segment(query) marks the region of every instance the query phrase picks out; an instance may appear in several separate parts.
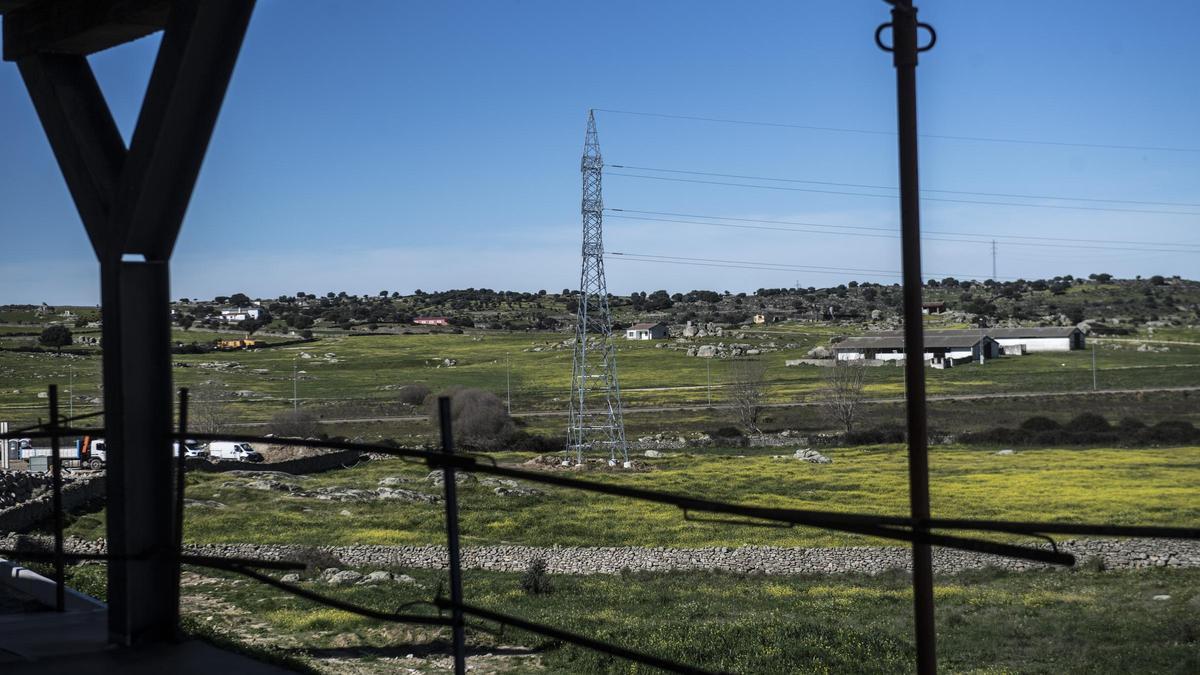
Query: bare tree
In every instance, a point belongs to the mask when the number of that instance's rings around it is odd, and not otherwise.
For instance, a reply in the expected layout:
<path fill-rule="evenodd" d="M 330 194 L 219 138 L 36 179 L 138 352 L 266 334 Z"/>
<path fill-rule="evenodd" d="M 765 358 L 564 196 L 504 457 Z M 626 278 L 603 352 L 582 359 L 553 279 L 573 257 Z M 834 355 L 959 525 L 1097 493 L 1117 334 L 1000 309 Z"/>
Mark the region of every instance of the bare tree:
<path fill-rule="evenodd" d="M 188 407 L 188 428 L 199 433 L 216 434 L 228 429 L 237 420 L 238 414 L 231 406 L 229 393 L 225 391 L 223 383 L 216 381 L 209 381 L 191 388 Z"/>
<path fill-rule="evenodd" d="M 730 362 L 729 371 L 729 381 L 727 387 L 728 399 L 735 412 L 738 420 L 749 432 L 757 434 L 762 432 L 758 425 L 762 412 L 767 389 L 765 376 L 766 364 L 762 361 L 751 359 L 738 359 Z"/>
<path fill-rule="evenodd" d="M 847 433 L 851 432 L 864 396 L 864 375 L 867 367 L 855 361 L 837 360 L 832 367 L 827 368 L 824 377 L 824 385 L 820 392 L 822 408 L 828 418 L 838 423 Z"/>

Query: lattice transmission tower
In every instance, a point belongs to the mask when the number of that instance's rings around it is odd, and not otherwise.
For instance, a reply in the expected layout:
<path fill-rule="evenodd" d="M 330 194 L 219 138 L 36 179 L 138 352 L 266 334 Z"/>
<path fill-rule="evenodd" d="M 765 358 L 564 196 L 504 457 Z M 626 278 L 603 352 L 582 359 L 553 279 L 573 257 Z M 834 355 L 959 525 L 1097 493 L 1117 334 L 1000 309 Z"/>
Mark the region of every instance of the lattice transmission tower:
<path fill-rule="evenodd" d="M 612 337 L 611 322 L 604 270 L 602 177 L 603 165 L 593 111 L 589 111 L 582 162 L 582 262 L 575 336 L 571 398 L 566 451 L 579 463 L 583 463 L 585 452 L 607 451 L 610 464 L 628 462 L 616 361 L 616 349 Z"/>

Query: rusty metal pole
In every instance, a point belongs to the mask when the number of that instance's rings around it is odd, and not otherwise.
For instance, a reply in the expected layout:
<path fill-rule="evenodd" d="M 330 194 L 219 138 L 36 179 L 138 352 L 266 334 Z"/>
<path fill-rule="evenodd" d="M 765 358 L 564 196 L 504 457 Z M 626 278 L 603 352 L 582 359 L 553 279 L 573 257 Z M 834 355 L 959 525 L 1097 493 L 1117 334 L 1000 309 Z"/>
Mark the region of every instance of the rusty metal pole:
<path fill-rule="evenodd" d="M 465 622 L 462 608 L 463 597 L 459 539 L 459 516 L 456 489 L 456 475 L 452 464 L 446 464 L 443 470 L 444 492 L 446 503 L 446 523 L 450 581 L 454 669 L 455 675 L 462 675 L 466 672 L 465 657 Z M 438 398 L 439 418 L 443 453 L 453 456 L 454 450 L 451 413 L 451 399 L 445 395 Z"/>
<path fill-rule="evenodd" d="M 64 523 L 62 492 L 61 459 L 59 429 L 59 410 L 57 385 L 51 384 L 49 388 L 49 424 L 51 447 L 52 497 L 54 530 L 55 607 L 58 612 L 65 612 L 65 573 L 63 533 Z"/>
<path fill-rule="evenodd" d="M 910 506 L 915 535 L 912 548 L 915 630 L 917 653 L 917 672 L 924 674 L 936 673 L 937 668 L 931 545 L 920 536 L 928 533 L 930 513 L 926 397 L 922 308 L 923 281 L 921 267 L 916 74 L 919 52 L 931 48 L 937 36 L 927 24 L 918 24 L 912 0 L 888 0 L 892 7 L 891 16 L 892 51 L 897 80 L 898 144 L 903 287 L 907 433 L 908 437 Z M 918 46 L 918 27 L 927 29 L 932 40 L 923 48 Z M 882 49 L 889 50 L 879 39 L 886 24 L 876 30 L 876 41 Z"/>

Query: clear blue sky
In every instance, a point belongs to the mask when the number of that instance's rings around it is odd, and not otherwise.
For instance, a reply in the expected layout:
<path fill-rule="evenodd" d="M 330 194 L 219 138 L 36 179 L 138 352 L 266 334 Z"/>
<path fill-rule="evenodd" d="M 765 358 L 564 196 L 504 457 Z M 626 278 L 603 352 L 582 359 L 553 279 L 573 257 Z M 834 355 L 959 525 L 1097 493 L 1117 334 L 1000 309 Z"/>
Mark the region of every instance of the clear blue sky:
<path fill-rule="evenodd" d="M 885 131 L 895 130 L 894 71 L 870 35 L 889 16 L 883 1 L 669 2 L 328 2 L 260 0 L 173 259 L 173 296 L 204 297 L 242 291 L 254 295 L 341 290 L 360 292 L 467 287 L 557 290 L 578 285 L 580 150 L 589 107 Z M 919 16 L 937 28 L 940 40 L 919 66 L 921 131 L 930 134 L 1200 149 L 1198 86 L 1200 2 L 974 2 L 925 0 Z M 13 63 L 0 63 L 0 233 L 0 302 L 92 303 L 99 295 L 96 262 Z M 896 184 L 894 137 L 662 119 L 600 112 L 599 131 L 607 164 L 886 186 Z M 1200 151 L 1125 150 L 926 139 L 922 143 L 922 186 L 947 190 L 1200 203 Z M 826 234 L 747 230 L 611 218 L 606 223 L 607 250 L 657 255 L 885 270 L 899 269 L 895 240 Z M 604 180 L 607 206 L 627 209 L 867 227 L 896 227 L 896 202 L 890 199 L 670 182 L 610 175 Z M 1005 237 L 1015 235 L 1200 243 L 1199 216 L 925 202 L 925 228 Z M 1105 271 L 1123 276 L 1194 273 L 1197 253 L 1029 247 L 999 244 L 999 276 L 1026 278 Z M 608 264 L 609 290 L 752 290 L 759 287 L 834 284 L 869 275 L 711 268 L 612 259 Z M 158 40 L 152 37 L 93 57 L 92 62 L 126 138 L 132 129 Z M 985 278 L 991 271 L 987 244 L 929 241 L 925 250 L 925 272 Z M 1074 205 L 1200 212 L 1200 208 L 1069 202 Z M 829 186 L 832 191 L 888 192 Z"/>

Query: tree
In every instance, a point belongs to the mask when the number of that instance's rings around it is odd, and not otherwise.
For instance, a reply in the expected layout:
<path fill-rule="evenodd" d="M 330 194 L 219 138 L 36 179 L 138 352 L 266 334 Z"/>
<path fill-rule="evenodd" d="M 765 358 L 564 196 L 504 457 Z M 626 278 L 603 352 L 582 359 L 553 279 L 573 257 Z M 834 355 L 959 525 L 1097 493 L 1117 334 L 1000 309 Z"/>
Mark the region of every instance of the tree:
<path fill-rule="evenodd" d="M 39 338 L 39 343 L 44 346 L 51 347 L 55 347 L 59 353 L 62 347 L 72 344 L 73 340 L 73 335 L 70 329 L 63 325 L 56 324 L 45 327 L 42 332 Z"/>
<path fill-rule="evenodd" d="M 230 405 L 230 398 L 220 381 L 212 380 L 194 387 L 189 398 L 189 428 L 198 433 L 216 434 L 228 429 L 237 420 L 238 415 Z"/>
<path fill-rule="evenodd" d="M 240 307 L 251 305 L 251 299 L 244 293 L 234 293 L 229 299 L 230 303 Z"/>
<path fill-rule="evenodd" d="M 837 360 L 834 365 L 826 370 L 823 387 L 820 391 L 822 408 L 827 417 L 841 426 L 847 434 L 851 432 L 864 396 L 864 378 L 866 366 L 853 361 Z"/>
<path fill-rule="evenodd" d="M 738 420 L 749 432 L 757 434 L 762 432 L 758 425 L 762 413 L 766 390 L 766 382 L 765 378 L 766 366 L 764 362 L 752 359 L 739 359 L 730 362 L 729 380 L 727 389 L 729 402 L 734 410 Z"/>
<path fill-rule="evenodd" d="M 309 438 L 317 436 L 319 431 L 319 426 L 316 416 L 311 412 L 304 410 L 285 410 L 274 415 L 269 424 L 270 431 L 277 436 L 296 438 Z"/>

